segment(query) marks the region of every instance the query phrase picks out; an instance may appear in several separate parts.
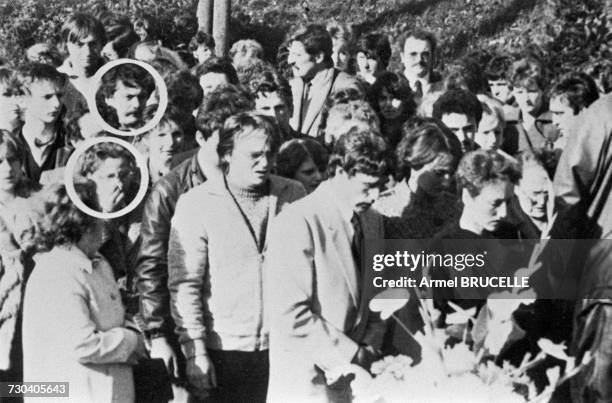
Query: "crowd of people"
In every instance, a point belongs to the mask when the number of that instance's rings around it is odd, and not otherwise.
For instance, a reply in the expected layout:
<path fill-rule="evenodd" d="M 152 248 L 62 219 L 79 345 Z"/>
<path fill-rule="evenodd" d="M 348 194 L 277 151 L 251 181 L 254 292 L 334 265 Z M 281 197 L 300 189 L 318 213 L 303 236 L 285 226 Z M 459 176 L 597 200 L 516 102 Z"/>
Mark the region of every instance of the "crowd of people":
<path fill-rule="evenodd" d="M 399 44 L 403 71 L 388 71 L 392 50 L 388 36 L 372 32 L 357 38 L 342 24 L 304 26 L 290 33 L 279 53 L 279 69 L 264 59 L 263 47 L 251 38 L 233 43 L 228 57 L 215 57 L 215 39 L 199 31 L 180 52 L 158 41 L 153 22 L 101 11 L 96 16 L 77 12 L 65 20 L 60 43 L 39 43 L 26 50 L 27 63 L 16 67 L 8 60 L 0 69 L 0 377 L 7 382 L 70 382 L 70 397 L 76 402 L 169 401 L 160 383 L 143 392 L 138 365 L 151 358 L 162 359 L 174 401 L 247 402 L 351 401 L 350 377 L 333 375 L 342 367 L 353 363 L 366 369 L 383 355 L 414 352 L 397 330 L 367 306 L 376 293 L 370 268 L 362 264 L 367 243 L 385 239 L 485 239 L 606 238 L 612 230 L 610 193 L 612 153 L 611 71 L 592 76 L 576 71 L 551 79 L 543 56 L 531 48 L 518 55 L 485 53 L 466 55 L 436 72 L 436 36 L 424 30 L 405 31 Z M 579 299 L 548 302 L 529 311 L 552 329 L 527 328 L 527 339 L 542 335 L 567 344 L 577 358 L 589 352 L 597 358 L 593 369 L 577 377 L 570 390 L 573 401 L 612 402 L 611 278 L 603 249 L 585 257 L 584 269 L 565 272 L 550 267 L 537 286 L 551 289 L 572 283 L 581 285 Z M 407 304 L 397 316 L 415 319 L 415 304 Z"/>

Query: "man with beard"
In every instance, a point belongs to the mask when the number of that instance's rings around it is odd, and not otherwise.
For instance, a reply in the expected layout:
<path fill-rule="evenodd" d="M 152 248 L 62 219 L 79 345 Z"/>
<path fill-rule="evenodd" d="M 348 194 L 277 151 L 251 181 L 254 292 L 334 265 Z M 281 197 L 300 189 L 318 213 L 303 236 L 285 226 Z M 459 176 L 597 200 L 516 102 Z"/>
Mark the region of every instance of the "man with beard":
<path fill-rule="evenodd" d="M 103 63 L 103 59 L 100 55 L 102 48 L 106 42 L 105 29 L 99 20 L 90 15 L 82 13 L 75 13 L 65 22 L 60 33 L 62 44 L 69 56 L 57 70 L 68 75 L 69 80 L 64 91 L 63 103 L 68 111 L 66 116 L 70 118 L 79 105 L 87 106 L 86 96 L 88 91 L 92 91 L 92 77 Z"/>
<path fill-rule="evenodd" d="M 66 76 L 47 64 L 33 63 L 22 69 L 23 86 L 24 94 L 20 102 L 23 113 L 23 119 L 24 123 L 16 136 L 20 139 L 22 151 L 21 155 L 23 169 L 28 179 L 38 183 L 42 172 L 54 169 L 65 165 L 69 156 L 69 149 L 65 144 L 65 138 L 60 119 L 62 89 L 66 86 Z"/>
<path fill-rule="evenodd" d="M 298 133 L 314 137 L 318 135 L 325 103 L 329 96 L 340 89 L 347 88 L 356 88 L 361 90 L 361 87 L 355 79 L 333 67 L 332 52 L 332 38 L 324 26 L 318 25 L 311 25 L 299 31 L 289 39 L 288 65 L 292 68 L 295 78 L 290 81 L 293 98 L 293 113 L 290 122 L 294 130 Z"/>
<path fill-rule="evenodd" d="M 437 44 L 436 38 L 432 33 L 418 30 L 408 32 L 404 35 L 403 48 L 401 55 L 401 59 L 404 66 L 404 75 L 408 80 L 416 101 L 418 105 L 424 97 L 431 94 L 442 90 L 443 84 L 440 75 L 433 70 L 435 59 L 435 55 Z"/>
<path fill-rule="evenodd" d="M 113 127 L 124 131 L 128 131 L 139 128 L 146 124 L 143 120 L 143 112 L 149 97 L 155 88 L 154 80 L 144 68 L 131 63 L 126 63 L 114 67 L 102 76 L 100 86 L 96 94 L 96 105 L 103 119 Z"/>

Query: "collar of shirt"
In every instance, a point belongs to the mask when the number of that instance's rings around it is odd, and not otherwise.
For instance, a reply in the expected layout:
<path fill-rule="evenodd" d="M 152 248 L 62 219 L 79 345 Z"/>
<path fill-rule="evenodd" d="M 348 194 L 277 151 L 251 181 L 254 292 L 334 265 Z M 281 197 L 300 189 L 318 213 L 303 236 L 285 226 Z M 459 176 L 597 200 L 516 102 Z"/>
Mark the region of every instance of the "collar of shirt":
<path fill-rule="evenodd" d="M 415 89 L 415 84 L 418 80 L 421 84 L 421 86 L 423 94 L 427 93 L 428 89 L 429 91 L 430 85 L 429 80 L 430 76 L 429 74 L 424 77 L 411 77 L 406 74 L 406 71 L 404 71 L 404 75 L 407 79 L 409 83 L 412 90 L 414 91 Z"/>
<path fill-rule="evenodd" d="M 56 246 L 47 254 L 55 261 L 59 264 L 65 265 L 68 264 L 72 267 L 76 267 L 85 272 L 91 274 L 93 271 L 95 261 L 102 257 L 98 255 L 92 260 L 87 257 L 84 252 L 75 245 L 66 245 L 64 246 Z"/>
<path fill-rule="evenodd" d="M 44 142 L 40 140 L 35 137 L 31 138 L 25 135 L 23 136 L 30 150 L 35 161 L 39 166 L 43 164 L 44 161 L 51 149 L 57 138 L 57 133 L 53 133 L 55 134 L 48 140 Z"/>

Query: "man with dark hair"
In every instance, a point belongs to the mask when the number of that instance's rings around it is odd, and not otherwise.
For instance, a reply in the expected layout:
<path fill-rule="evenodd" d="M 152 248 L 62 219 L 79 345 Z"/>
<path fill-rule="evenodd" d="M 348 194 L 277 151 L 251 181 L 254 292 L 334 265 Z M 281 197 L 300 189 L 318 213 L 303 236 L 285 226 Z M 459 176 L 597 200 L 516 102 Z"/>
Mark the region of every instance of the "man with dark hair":
<path fill-rule="evenodd" d="M 302 134 L 317 137 L 320 128 L 324 106 L 327 99 L 330 95 L 340 89 L 350 87 L 360 88 L 358 82 L 347 74 L 338 70 L 333 67 L 332 52 L 332 37 L 323 25 L 310 25 L 293 35 L 288 41 L 289 45 L 288 64 L 292 68 L 295 78 L 290 81 L 293 98 L 293 114 L 290 122 L 294 130 Z"/>
<path fill-rule="evenodd" d="M 141 127 L 146 124 L 142 115 L 148 99 L 156 87 L 153 78 L 143 67 L 130 63 L 126 63 L 114 67 L 102 76 L 100 86 L 96 94 L 96 105 L 103 119 L 114 128 L 127 131 Z"/>
<path fill-rule="evenodd" d="M 190 40 L 188 48 L 192 53 L 197 62 L 197 64 L 201 64 L 210 58 L 214 57 L 216 44 L 214 38 L 210 35 L 202 31 L 198 31 L 194 37 Z"/>
<path fill-rule="evenodd" d="M 558 132 L 553 125 L 551 114 L 548 109 L 548 101 L 545 96 L 547 84 L 543 63 L 539 60 L 532 57 L 519 60 L 511 66 L 508 76 L 516 102 L 520 110 L 520 119 L 514 126 L 517 132 L 517 152 L 525 151 L 534 152 L 544 149 L 549 150 L 554 150 L 554 143 L 558 137 Z M 511 154 L 513 150 L 508 150 Z"/>
<path fill-rule="evenodd" d="M 282 132 L 283 142 L 299 136 L 293 129 L 290 124 L 290 119 L 292 112 L 292 98 L 291 89 L 287 81 L 271 69 L 253 72 L 250 76 L 247 84 L 255 96 L 255 109 L 260 113 L 275 118 Z"/>
<path fill-rule="evenodd" d="M 26 176 L 34 182 L 38 182 L 43 171 L 53 170 L 66 164 L 71 148 L 67 147 L 65 136 L 60 117 L 62 92 L 67 81 L 66 75 L 57 71 L 53 66 L 33 62 L 22 69 L 23 86 L 24 94 L 20 100 L 24 123 L 20 130 L 18 136 L 21 140 L 22 156 L 22 165 Z"/>
<path fill-rule="evenodd" d="M 461 143 L 463 152 L 472 151 L 475 147 L 475 135 L 478 129 L 478 125 L 482 117 L 482 107 L 477 97 L 469 91 L 463 90 L 453 90 L 443 93 L 433 106 L 433 118 L 442 122 L 455 134 Z"/>
<path fill-rule="evenodd" d="M 141 247 L 135 269 L 136 285 L 140 295 L 140 312 L 144 321 L 146 334 L 151 340 L 151 356 L 164 359 L 169 369 L 174 368 L 174 377 L 184 377 L 184 358 L 181 354 L 170 313 L 169 291 L 167 286 L 168 272 L 167 256 L 171 222 L 179 196 L 208 180 L 223 181 L 219 163 L 217 148 L 219 138 L 218 132 L 227 118 L 236 113 L 252 110 L 254 106 L 251 94 L 237 87 L 230 86 L 219 88 L 206 97 L 198 112 L 196 120 L 196 140 L 200 146 L 196 152 L 173 169 L 153 186 L 144 207 L 141 229 Z M 175 387 L 175 396 L 178 391 Z"/>
<path fill-rule="evenodd" d="M 386 35 L 377 33 L 372 33 L 363 37 L 358 41 L 356 53 L 357 75 L 370 84 L 373 84 L 377 77 L 379 75 L 387 69 L 392 53 L 390 42 Z"/>
<path fill-rule="evenodd" d="M 514 102 L 514 97 L 512 92 L 512 88 L 506 77 L 508 71 L 513 61 L 511 57 L 507 55 L 497 55 L 490 60 L 485 69 L 491 94 L 503 104 L 505 121 L 508 123 L 518 121 L 519 111 Z"/>
<path fill-rule="evenodd" d="M 370 130 L 353 129 L 338 139 L 328 165 L 330 178 L 305 198 L 294 203 L 281 213 L 269 233 L 264 275 L 268 280 L 266 292 L 266 307 L 270 320 L 270 379 L 268 395 L 268 402 L 307 401 L 350 401 L 350 390 L 345 377 L 338 378 L 340 369 L 354 362 L 367 369 L 376 356 L 385 327 L 378 315 L 368 312 L 368 303 L 373 296 L 372 271 L 361 265 L 364 241 L 383 238 L 382 216 L 369 208 L 378 197 L 387 170 L 385 141 L 377 133 Z"/>
<path fill-rule="evenodd" d="M 229 59 L 225 58 L 211 57 L 194 69 L 195 75 L 198 79 L 205 96 L 209 94 L 217 88 L 221 86 L 230 84 L 235 85 L 239 85 L 239 80 L 235 69 Z"/>
<path fill-rule="evenodd" d="M 303 186 L 297 182 L 270 174 L 280 142 L 278 130 L 272 119 L 250 112 L 235 115 L 227 119 L 219 134 L 218 156 L 225 168 L 225 181 L 209 181 L 189 191 L 179 199 L 172 222 L 168 255 L 168 284 L 171 296 L 172 313 L 183 352 L 187 360 L 187 377 L 192 386 L 201 394 L 208 394 L 213 401 L 236 402 L 265 402 L 269 370 L 267 329 L 264 325 L 264 290 L 267 280 L 263 272 L 263 253 L 269 227 L 276 215 L 290 203 L 306 195 Z"/>
<path fill-rule="evenodd" d="M 405 33 L 401 42 L 403 44 L 401 56 L 402 62 L 404 66 L 404 75 L 408 80 L 416 100 L 418 104 L 424 96 L 440 91 L 443 85 L 440 74 L 434 73 L 435 57 L 437 46 L 437 42 L 435 37 L 432 33 L 420 30 L 416 30 Z"/>
<path fill-rule="evenodd" d="M 562 149 L 568 137 L 571 133 L 572 124 L 575 122 L 575 116 L 592 104 L 599 96 L 596 83 L 588 74 L 579 72 L 566 74 L 557 81 L 552 88 L 549 94 L 550 104 L 549 108 L 552 115 L 552 122 L 556 126 L 560 133 L 560 137 L 555 143 L 555 148 Z"/>
<path fill-rule="evenodd" d="M 100 21 L 91 15 L 83 13 L 74 13 L 64 24 L 60 33 L 60 38 L 68 57 L 58 69 L 61 72 L 67 74 L 70 80 L 64 91 L 65 95 L 63 101 L 67 110 L 67 117 L 71 117 L 78 104 L 88 105 L 84 95 L 93 88 L 92 77 L 104 61 L 101 56 L 101 52 L 106 40 L 105 28 Z"/>

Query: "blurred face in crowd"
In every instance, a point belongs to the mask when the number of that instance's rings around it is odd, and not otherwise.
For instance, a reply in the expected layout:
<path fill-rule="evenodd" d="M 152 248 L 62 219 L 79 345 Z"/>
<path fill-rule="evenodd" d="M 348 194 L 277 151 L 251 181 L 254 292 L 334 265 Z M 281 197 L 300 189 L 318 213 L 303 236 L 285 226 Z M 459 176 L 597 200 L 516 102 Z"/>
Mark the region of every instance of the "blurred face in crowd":
<path fill-rule="evenodd" d="M 277 92 L 259 92 L 256 94 L 255 107 L 256 111 L 260 112 L 261 114 L 275 118 L 280 127 L 287 132 L 290 128 L 289 122 L 290 118 L 289 107 L 281 95 Z"/>
<path fill-rule="evenodd" d="M 424 191 L 426 194 L 434 196 L 445 190 L 449 189 L 451 184 L 454 171 L 453 164 L 453 159 L 451 155 L 445 153 L 441 153 L 432 161 L 426 164 L 418 170 L 411 169 L 409 181 L 415 184 L 418 189 Z"/>
<path fill-rule="evenodd" d="M 29 86 L 29 95 L 27 90 L 25 95 L 22 98 L 22 105 L 25 111 L 25 121 L 39 121 L 45 124 L 53 124 L 57 119 L 59 115 L 61 106 L 60 100 L 62 95 L 61 90 L 57 84 L 51 81 L 45 80 L 38 80 L 32 82 Z"/>
<path fill-rule="evenodd" d="M 332 38 L 332 59 L 336 68 L 342 69 L 346 64 L 348 60 L 348 53 L 347 49 L 348 43 L 344 38 Z"/>
<path fill-rule="evenodd" d="M 201 44 L 200 44 L 193 53 L 194 58 L 201 64 L 202 63 L 210 58 L 214 55 L 213 49 L 212 49 L 205 45 Z"/>
<path fill-rule="evenodd" d="M 0 144 L 0 191 L 10 193 L 15 189 L 15 187 L 21 176 L 21 165 L 17 153 L 5 143 Z"/>
<path fill-rule="evenodd" d="M 66 46 L 69 55 L 68 57 L 71 64 L 76 70 L 87 71 L 91 71 L 91 68 L 95 66 L 100 56 L 102 48 L 102 44 L 99 39 L 95 38 L 92 34 L 76 42 L 67 41 Z"/>
<path fill-rule="evenodd" d="M 549 196 L 549 191 L 551 188 L 550 180 L 546 171 L 540 166 L 535 165 L 523 168 L 523 176 L 516 190 L 520 205 L 524 212 L 535 220 L 545 220 L 547 216 L 547 208 Z"/>
<path fill-rule="evenodd" d="M 477 129 L 477 125 L 474 118 L 469 117 L 464 114 L 454 113 L 442 114 L 442 121 L 457 137 L 461 143 L 464 152 L 472 150 L 474 143 L 474 139 Z"/>
<path fill-rule="evenodd" d="M 292 67 L 293 73 L 295 77 L 300 77 L 307 80 L 311 79 L 318 71 L 320 69 L 324 59 L 324 56 L 322 52 L 315 56 L 308 54 L 302 42 L 297 41 L 293 41 L 289 47 L 288 64 Z"/>
<path fill-rule="evenodd" d="M 108 105 L 115 109 L 118 119 L 119 125 L 123 128 L 129 128 L 138 126 L 142 120 L 142 113 L 143 109 L 146 105 L 146 100 L 143 96 L 143 92 L 141 87 L 137 85 L 133 86 L 126 86 L 123 81 L 119 80 L 117 83 L 115 92 L 111 98 L 106 98 L 105 100 Z"/>
<path fill-rule="evenodd" d="M 368 58 L 364 52 L 358 52 L 356 58 L 359 74 L 366 78 L 374 79 L 374 77 L 379 71 L 381 65 L 378 58 Z"/>
<path fill-rule="evenodd" d="M 148 62 L 154 60 L 157 56 L 161 55 L 161 42 L 148 42 L 143 44 L 138 45 L 134 51 L 134 59 Z"/>
<path fill-rule="evenodd" d="M 341 195 L 353 208 L 354 212 L 359 213 L 366 211 L 378 199 L 382 185 L 382 178 L 380 177 L 358 172 L 352 175 L 350 175 L 340 167 L 337 167 L 334 179 L 334 187 Z"/>
<path fill-rule="evenodd" d="M 221 86 L 229 84 L 229 82 L 226 75 L 222 73 L 210 72 L 203 75 L 199 78 L 200 86 L 201 86 L 205 96 L 209 94 Z"/>
<path fill-rule="evenodd" d="M 112 40 L 111 42 L 107 42 L 102 49 L 101 54 L 105 59 L 110 61 L 114 60 L 118 60 L 119 56 L 115 50 Z"/>
<path fill-rule="evenodd" d="M 87 175 L 87 178 L 93 181 L 96 185 L 96 190 L 100 206 L 103 212 L 113 212 L 121 209 L 125 204 L 125 196 L 129 174 L 129 167 L 124 158 L 108 158 L 101 161 L 97 170 Z"/>
<path fill-rule="evenodd" d="M 228 164 L 228 171 L 227 176 L 229 181 L 234 184 L 246 188 L 250 188 L 259 186 L 265 183 L 269 177 L 271 169 L 274 163 L 274 157 L 270 143 L 270 139 L 267 133 L 259 129 L 245 128 L 245 131 L 237 136 L 232 153 L 225 157 Z"/>
<path fill-rule="evenodd" d="M 494 98 L 498 99 L 501 102 L 505 104 L 510 102 L 512 99 L 512 92 L 506 80 L 489 80 L 489 84 L 491 92 Z"/>
<path fill-rule="evenodd" d="M 294 179 L 300 182 L 305 188 L 309 194 L 317 188 L 324 178 L 324 172 L 320 171 L 312 159 L 313 158 L 309 158 L 302 163 L 298 169 L 295 174 Z"/>
<path fill-rule="evenodd" d="M 387 90 L 383 88 L 380 95 L 378 102 L 379 102 L 379 107 L 382 117 L 386 120 L 393 120 L 398 119 L 402 115 L 403 109 L 403 104 L 401 100 L 395 96 L 391 95 Z"/>
<path fill-rule="evenodd" d="M 8 86 L 0 82 L 0 111 L 3 111 L 0 114 L 0 129 L 12 130 L 19 124 L 19 99 Z"/>
<path fill-rule="evenodd" d="M 574 109 L 570 106 L 565 97 L 561 96 L 556 96 L 551 99 L 549 108 L 552 115 L 552 123 L 556 126 L 563 136 L 570 136 L 571 127 L 575 119 Z"/>
<path fill-rule="evenodd" d="M 504 180 L 496 180 L 485 184 L 480 193 L 476 196 L 471 196 L 466 188 L 463 190 L 464 214 L 467 210 L 469 216 L 475 227 L 491 232 L 495 231 L 508 213 L 508 206 L 514 194 L 514 186 L 511 182 Z"/>
<path fill-rule="evenodd" d="M 149 157 L 155 167 L 165 167 L 169 165 L 173 157 L 181 151 L 184 143 L 184 133 L 178 124 L 173 121 L 165 121 L 150 131 L 148 135 Z"/>
<path fill-rule="evenodd" d="M 418 77 L 423 78 L 427 76 L 431 70 L 433 63 L 433 56 L 431 46 L 428 40 L 419 39 L 412 37 L 406 39 L 403 52 L 401 56 L 405 69 L 406 75 L 410 77 Z"/>
<path fill-rule="evenodd" d="M 475 135 L 475 141 L 481 149 L 489 151 L 490 150 L 496 150 L 500 148 L 503 141 L 503 130 L 501 122 L 495 115 L 483 114 L 482 119 L 478 125 L 478 129 Z"/>
<path fill-rule="evenodd" d="M 527 87 L 522 87 L 520 86 L 513 89 L 513 94 L 515 98 L 516 102 L 520 109 L 523 114 L 530 114 L 534 116 L 538 113 L 542 105 L 543 99 L 543 93 L 541 89 L 536 85 L 531 85 Z"/>

